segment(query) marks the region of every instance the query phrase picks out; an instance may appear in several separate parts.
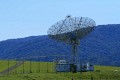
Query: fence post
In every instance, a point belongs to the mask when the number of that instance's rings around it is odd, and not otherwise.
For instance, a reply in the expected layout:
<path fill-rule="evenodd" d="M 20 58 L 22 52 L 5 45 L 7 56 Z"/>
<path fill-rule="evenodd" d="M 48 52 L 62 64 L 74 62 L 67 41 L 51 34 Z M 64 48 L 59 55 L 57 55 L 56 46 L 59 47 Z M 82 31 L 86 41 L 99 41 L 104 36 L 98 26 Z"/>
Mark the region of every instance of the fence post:
<path fill-rule="evenodd" d="M 8 74 L 6 75 L 9 75 L 9 70 L 10 72 L 9 68 L 10 64 L 9 66 L 10 62 L 9 64 L 9 58 L 8 60 Z"/>
<path fill-rule="evenodd" d="M 15 74 L 17 74 L 17 68 L 16 66 L 15 70 Z M 16 58 L 15 62 L 16 60 L 16 64 L 15 65 L 17 66 L 17 60 Z"/>
<path fill-rule="evenodd" d="M 30 73 L 32 73 L 32 67 L 31 58 L 30 61 Z"/>
<path fill-rule="evenodd" d="M 25 72 L 24 65 L 24 59 L 23 62 L 23 74 Z"/>

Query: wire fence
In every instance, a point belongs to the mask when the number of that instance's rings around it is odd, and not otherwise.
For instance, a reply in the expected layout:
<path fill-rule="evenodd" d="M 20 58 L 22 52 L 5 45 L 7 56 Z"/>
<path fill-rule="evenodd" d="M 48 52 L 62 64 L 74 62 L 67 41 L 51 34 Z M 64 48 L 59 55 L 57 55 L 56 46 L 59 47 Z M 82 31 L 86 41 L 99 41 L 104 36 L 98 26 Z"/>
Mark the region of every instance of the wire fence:
<path fill-rule="evenodd" d="M 69 72 L 57 72 L 56 69 L 56 58 L 57 60 L 62 59 L 66 59 L 66 57 L 60 57 L 62 58 L 54 57 L 54 58 L 47 56 L 39 56 L 41 57 L 35 56 L 37 57 L 31 57 L 27 58 L 23 57 L 19 59 L 12 59 L 4 60 L 0 60 L 0 80 L 4 80 L 5 77 L 6 79 L 7 80 L 7 78 L 9 78 L 8 80 L 17 80 L 15 79 L 20 80 L 120 80 L 120 67 L 116 68 L 114 69 L 116 70 L 113 70 L 109 69 L 108 71 L 104 71 L 105 69 L 106 68 L 102 67 L 99 69 L 100 68 L 93 70 L 95 71 L 83 72 L 79 72 L 75 73 Z"/>

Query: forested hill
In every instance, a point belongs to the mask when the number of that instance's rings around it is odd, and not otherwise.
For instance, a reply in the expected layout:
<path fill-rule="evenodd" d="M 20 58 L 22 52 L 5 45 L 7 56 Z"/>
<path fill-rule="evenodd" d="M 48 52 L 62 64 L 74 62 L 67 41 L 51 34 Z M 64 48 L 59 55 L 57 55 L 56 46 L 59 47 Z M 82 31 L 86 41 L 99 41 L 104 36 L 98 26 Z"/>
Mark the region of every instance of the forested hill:
<path fill-rule="evenodd" d="M 110 24 L 108 25 L 99 25 L 95 28 L 93 32 L 91 33 L 86 37 L 80 41 L 79 51 L 80 57 L 82 61 L 88 61 L 92 62 L 96 64 L 105 65 L 113 65 L 120 66 L 120 24 Z M 0 59 L 13 59 L 20 58 L 22 56 L 30 58 L 28 57 L 30 56 L 42 56 L 60 55 L 70 55 L 70 52 L 71 46 L 67 44 L 50 39 L 48 36 L 44 35 L 42 36 L 32 36 L 24 38 L 16 39 L 11 39 L 3 41 L 0 42 Z"/>

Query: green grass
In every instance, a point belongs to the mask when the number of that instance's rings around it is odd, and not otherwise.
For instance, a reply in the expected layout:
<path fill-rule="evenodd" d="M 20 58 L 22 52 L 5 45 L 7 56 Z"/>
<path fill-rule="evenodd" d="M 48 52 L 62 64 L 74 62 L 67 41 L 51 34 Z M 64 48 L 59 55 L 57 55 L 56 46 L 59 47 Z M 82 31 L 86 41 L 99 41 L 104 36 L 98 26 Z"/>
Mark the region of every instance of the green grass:
<path fill-rule="evenodd" d="M 95 70 L 108 71 L 120 71 L 120 67 L 110 66 L 99 66 L 101 65 L 97 66 L 99 65 L 95 66 Z"/>
<path fill-rule="evenodd" d="M 26 62 L 17 68 L 13 70 L 8 74 L 1 76 L 0 75 L 0 80 L 71 80 L 71 78 L 74 78 L 74 80 L 91 80 L 92 77 L 95 80 L 120 80 L 120 67 L 108 66 L 102 66 L 96 65 L 95 67 L 95 71 L 93 72 L 81 72 L 83 73 L 79 72 L 74 74 L 70 72 L 58 72 L 56 73 L 54 69 L 55 64 L 52 62 L 34 62 L 26 61 Z M 7 61 L 0 61 L 0 71 L 2 71 L 8 68 L 7 65 Z M 10 66 L 14 65 L 15 63 L 15 61 L 10 61 Z"/>
<path fill-rule="evenodd" d="M 10 65 L 8 65 L 8 61 L 0 60 L 0 72 L 8 68 L 8 66 L 11 67 L 12 66 L 16 64 L 16 62 L 14 61 L 10 61 L 9 64 Z"/>

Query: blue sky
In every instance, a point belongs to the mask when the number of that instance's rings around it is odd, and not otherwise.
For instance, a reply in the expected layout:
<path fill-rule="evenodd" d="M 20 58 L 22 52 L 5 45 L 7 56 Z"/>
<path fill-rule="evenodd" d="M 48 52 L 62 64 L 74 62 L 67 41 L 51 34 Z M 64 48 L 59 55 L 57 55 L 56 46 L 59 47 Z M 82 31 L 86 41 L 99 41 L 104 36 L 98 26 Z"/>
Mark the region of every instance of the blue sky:
<path fill-rule="evenodd" d="M 119 24 L 120 22 L 120 0 L 0 0 L 0 41 L 3 40 L 9 39 L 20 38 L 29 36 L 46 35 L 49 27 L 58 21 L 64 19 L 66 15 L 70 14 L 71 15 L 75 17 L 83 16 L 84 17 L 89 17 L 96 21 L 97 26 L 98 25 L 107 24 Z"/>

